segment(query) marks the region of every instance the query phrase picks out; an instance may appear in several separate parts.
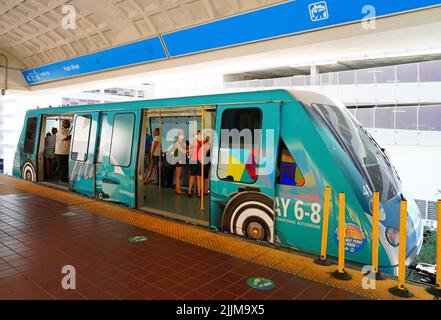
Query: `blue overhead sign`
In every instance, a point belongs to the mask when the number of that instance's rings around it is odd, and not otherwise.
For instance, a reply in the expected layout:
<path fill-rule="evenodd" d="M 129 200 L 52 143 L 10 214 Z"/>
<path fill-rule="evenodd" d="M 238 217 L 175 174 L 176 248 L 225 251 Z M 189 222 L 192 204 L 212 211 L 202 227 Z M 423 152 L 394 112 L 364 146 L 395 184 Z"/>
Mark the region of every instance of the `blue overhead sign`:
<path fill-rule="evenodd" d="M 121 46 L 24 71 L 23 74 L 29 84 L 35 84 L 136 64 L 155 61 L 168 58 L 166 53 L 170 54 L 169 58 L 254 42 L 279 37 L 360 21 L 372 16 L 381 17 L 429 7 L 441 4 L 441 0 L 329 0 L 325 1 L 309 0 L 299 0 L 288 2 L 205 24 L 177 31 L 163 35 L 163 42 L 157 37 Z"/>
<path fill-rule="evenodd" d="M 440 0 L 330 0 L 326 1 L 298 0 L 270 7 L 260 10 L 225 19 L 164 35 L 163 38 L 168 51 L 172 57 L 221 48 L 294 34 L 337 25 L 360 21 L 366 18 L 369 13 L 379 17 L 441 4 Z M 370 9 L 375 9 L 373 13 Z"/>
<path fill-rule="evenodd" d="M 30 69 L 23 72 L 23 75 L 29 84 L 36 84 L 94 72 L 136 64 L 159 60 L 167 58 L 166 54 L 159 37 L 157 37 L 101 51 L 54 63 L 33 69 Z"/>

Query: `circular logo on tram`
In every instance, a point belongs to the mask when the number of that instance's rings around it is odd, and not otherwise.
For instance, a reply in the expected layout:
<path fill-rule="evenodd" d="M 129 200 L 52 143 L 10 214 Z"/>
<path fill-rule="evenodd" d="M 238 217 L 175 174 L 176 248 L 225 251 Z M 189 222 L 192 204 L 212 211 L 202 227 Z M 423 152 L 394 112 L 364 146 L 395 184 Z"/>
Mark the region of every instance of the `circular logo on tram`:
<path fill-rule="evenodd" d="M 357 225 L 353 223 L 346 223 L 345 228 L 345 251 L 352 253 L 356 253 L 365 247 L 367 240 L 366 236 L 362 229 Z M 338 244 L 338 227 L 334 233 L 334 239 Z"/>
<path fill-rule="evenodd" d="M 247 285 L 255 289 L 260 290 L 270 290 L 274 288 L 275 288 L 275 282 L 269 279 L 268 279 L 261 277 L 254 277 L 247 280 Z"/>
<path fill-rule="evenodd" d="M 148 237 L 144 236 L 132 236 L 128 238 L 128 241 L 131 243 L 135 243 L 135 244 L 144 242 L 148 240 Z"/>

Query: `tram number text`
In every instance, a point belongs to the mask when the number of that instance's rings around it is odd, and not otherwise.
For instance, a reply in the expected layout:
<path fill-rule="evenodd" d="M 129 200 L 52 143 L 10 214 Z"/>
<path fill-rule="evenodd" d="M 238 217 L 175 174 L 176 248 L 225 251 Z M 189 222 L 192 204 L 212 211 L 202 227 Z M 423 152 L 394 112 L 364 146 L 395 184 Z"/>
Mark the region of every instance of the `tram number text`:
<path fill-rule="evenodd" d="M 363 188 L 363 194 L 368 198 L 370 198 L 372 196 L 372 192 L 369 187 L 368 185 L 364 185 Z"/>
<path fill-rule="evenodd" d="M 313 224 L 319 224 L 321 221 L 321 212 L 322 206 L 318 203 L 312 203 L 308 209 L 303 201 L 299 200 L 294 203 L 294 218 L 299 221 L 303 221 L 304 219 L 309 218 Z M 291 199 L 281 198 L 276 198 L 276 207 L 275 212 L 279 217 L 288 218 L 289 212 L 289 207 L 291 203 Z"/>

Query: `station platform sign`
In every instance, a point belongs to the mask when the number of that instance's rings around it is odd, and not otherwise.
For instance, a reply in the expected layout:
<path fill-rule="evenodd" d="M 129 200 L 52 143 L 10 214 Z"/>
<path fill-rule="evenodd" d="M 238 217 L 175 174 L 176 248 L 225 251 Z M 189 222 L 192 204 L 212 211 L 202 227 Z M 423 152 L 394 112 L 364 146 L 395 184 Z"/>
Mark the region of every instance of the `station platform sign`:
<path fill-rule="evenodd" d="M 364 21 L 368 19 L 384 17 L 441 5 L 441 0 L 420 0 L 416 1 L 406 0 L 329 0 L 325 1 L 309 0 L 297 0 L 287 2 L 208 23 L 161 35 L 151 38 L 58 62 L 23 71 L 23 75 L 29 85 L 33 85 L 72 77 L 139 64 L 153 62 L 203 52 L 261 41 Z"/>

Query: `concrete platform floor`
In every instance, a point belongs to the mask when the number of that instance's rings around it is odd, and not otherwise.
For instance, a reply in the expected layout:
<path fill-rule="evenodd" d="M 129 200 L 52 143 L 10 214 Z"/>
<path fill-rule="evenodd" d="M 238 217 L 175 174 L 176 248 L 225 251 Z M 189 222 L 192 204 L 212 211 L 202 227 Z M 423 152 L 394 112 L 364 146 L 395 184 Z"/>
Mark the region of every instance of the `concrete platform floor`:
<path fill-rule="evenodd" d="M 176 299 L 197 300 L 214 299 L 218 300 L 311 299 L 364 299 L 349 292 L 297 277 L 289 274 L 196 246 L 107 218 L 57 201 L 45 198 L 10 187 L 0 186 L 0 220 L 0 299 L 137 299 L 150 299 L 161 300 Z M 61 285 L 62 277 L 62 267 L 67 265 L 75 266 L 76 276 L 76 290 L 64 290 Z M 254 276 L 265 277 L 275 281 L 276 287 L 271 290 L 262 291 L 250 288 L 245 281 Z M 135 235 L 146 235 L 149 241 L 137 244 L 129 243 L 128 238 Z M 62 216 L 67 212 L 74 212 L 74 216 Z"/>

